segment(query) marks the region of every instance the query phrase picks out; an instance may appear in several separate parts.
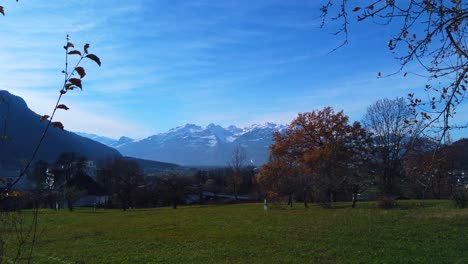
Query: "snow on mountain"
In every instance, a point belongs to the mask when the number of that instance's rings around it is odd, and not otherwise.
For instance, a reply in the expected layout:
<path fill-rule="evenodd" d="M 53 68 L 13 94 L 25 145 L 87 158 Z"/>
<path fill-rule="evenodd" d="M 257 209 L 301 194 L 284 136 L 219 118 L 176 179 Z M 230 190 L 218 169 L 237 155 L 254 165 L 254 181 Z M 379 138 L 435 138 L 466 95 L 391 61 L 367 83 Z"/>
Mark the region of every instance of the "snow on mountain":
<path fill-rule="evenodd" d="M 269 147 L 272 143 L 272 133 L 275 131 L 282 131 L 286 126 L 270 123 L 253 125 L 245 128 L 239 128 L 235 126 L 230 126 L 226 128 L 214 124 L 210 124 L 206 127 L 202 127 L 194 124 L 188 124 L 171 129 L 164 133 L 157 134 L 141 140 L 128 143 L 115 147 L 124 155 L 141 158 L 194 166 L 200 165 L 211 166 L 224 166 L 229 162 L 234 148 L 239 145 L 246 149 L 248 160 L 253 160 L 256 165 L 260 165 L 268 161 Z"/>
<path fill-rule="evenodd" d="M 121 137 L 115 142 L 110 145 L 112 147 L 116 148 L 120 147 L 124 145 L 135 141 L 134 139 L 127 137 L 123 136 Z"/>
<path fill-rule="evenodd" d="M 76 134 L 83 137 L 86 137 L 93 140 L 109 146 L 116 142 L 117 142 L 117 140 L 110 138 L 90 133 L 80 132 L 73 132 Z"/>
<path fill-rule="evenodd" d="M 115 139 L 90 133 L 80 132 L 73 132 L 76 134 L 80 136 L 88 138 L 98 142 L 114 148 L 117 148 L 126 144 L 134 141 L 134 140 L 128 137 L 122 136 L 119 140 Z"/>

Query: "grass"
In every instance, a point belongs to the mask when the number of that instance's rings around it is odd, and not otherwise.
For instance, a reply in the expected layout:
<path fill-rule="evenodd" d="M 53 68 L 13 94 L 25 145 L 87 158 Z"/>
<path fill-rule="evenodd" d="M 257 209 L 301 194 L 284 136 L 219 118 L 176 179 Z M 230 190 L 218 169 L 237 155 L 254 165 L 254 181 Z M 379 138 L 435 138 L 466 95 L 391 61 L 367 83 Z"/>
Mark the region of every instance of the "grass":
<path fill-rule="evenodd" d="M 399 209 L 383 210 L 375 208 L 373 203 L 358 203 L 357 209 L 352 209 L 346 204 L 339 204 L 339 209 L 322 209 L 316 205 L 306 210 L 299 205 L 294 208 L 277 208 L 264 212 L 262 204 L 244 204 L 238 205 L 182 207 L 176 210 L 168 208 L 133 210 L 129 211 L 80 209 L 74 212 L 45 210 L 40 212 L 40 235 L 38 244 L 34 252 L 34 263 L 311 263 L 468 263 L 468 209 L 455 209 L 449 201 L 401 201 Z"/>

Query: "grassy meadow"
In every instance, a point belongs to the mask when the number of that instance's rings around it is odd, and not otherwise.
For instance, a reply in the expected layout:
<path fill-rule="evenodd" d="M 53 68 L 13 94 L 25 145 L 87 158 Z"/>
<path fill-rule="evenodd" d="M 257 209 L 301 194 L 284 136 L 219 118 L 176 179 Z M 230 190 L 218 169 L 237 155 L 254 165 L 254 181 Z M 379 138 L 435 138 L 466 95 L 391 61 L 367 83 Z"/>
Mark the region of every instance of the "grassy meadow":
<path fill-rule="evenodd" d="M 38 244 L 34 252 L 33 263 L 312 263 L 468 263 L 468 209 L 455 209 L 449 201 L 400 201 L 398 209 L 384 210 L 375 208 L 374 203 L 358 203 L 356 210 L 351 208 L 348 203 L 338 204 L 335 209 L 323 209 L 315 205 L 306 210 L 298 203 L 293 209 L 279 206 L 264 212 L 262 204 L 215 205 L 182 207 L 176 210 L 169 208 L 129 210 L 131 211 L 80 209 L 73 212 L 45 210 L 40 212 Z M 13 246 L 10 242 L 7 246 L 8 256 L 12 255 Z"/>

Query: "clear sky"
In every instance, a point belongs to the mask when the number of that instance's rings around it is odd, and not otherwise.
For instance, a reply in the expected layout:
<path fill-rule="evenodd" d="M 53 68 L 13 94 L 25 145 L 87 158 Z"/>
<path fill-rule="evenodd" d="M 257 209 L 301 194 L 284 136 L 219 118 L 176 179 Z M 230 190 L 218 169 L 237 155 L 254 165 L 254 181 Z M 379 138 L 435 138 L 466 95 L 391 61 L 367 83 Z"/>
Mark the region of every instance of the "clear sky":
<path fill-rule="evenodd" d="M 384 97 L 406 96 L 409 92 L 423 93 L 424 79 L 411 74 L 418 66 L 410 65 L 406 79 L 400 74 L 391 77 L 378 79 L 377 72 L 392 73 L 400 66 L 386 46 L 389 37 L 395 28 L 366 23 L 350 26 L 350 44 L 334 52 L 330 53 L 343 39 L 332 34 L 336 28 L 333 24 L 320 30 L 319 8 L 322 1 L 274 0 L 201 1 L 119 0 L 106 1 L 76 0 L 21 0 L 1 2 L 5 6 L 6 16 L 0 18 L 0 87 L 24 98 L 30 107 L 39 114 L 50 114 L 63 80 L 64 49 L 65 37 L 68 33 L 76 47 L 81 47 L 85 43 L 91 43 L 90 51 L 101 58 L 102 64 L 100 68 L 91 61 L 84 64 L 88 74 L 83 80 L 84 90 L 66 94 L 63 101 L 71 110 L 60 112 L 57 120 L 62 121 L 68 130 L 93 133 L 116 138 L 123 135 L 135 138 L 142 138 L 186 123 L 232 125 L 243 126 L 263 122 L 288 123 L 299 113 L 330 106 L 345 112 L 353 120 L 360 120 L 368 105 Z M 459 110 L 457 122 L 468 122 L 468 115 L 465 107 Z"/>

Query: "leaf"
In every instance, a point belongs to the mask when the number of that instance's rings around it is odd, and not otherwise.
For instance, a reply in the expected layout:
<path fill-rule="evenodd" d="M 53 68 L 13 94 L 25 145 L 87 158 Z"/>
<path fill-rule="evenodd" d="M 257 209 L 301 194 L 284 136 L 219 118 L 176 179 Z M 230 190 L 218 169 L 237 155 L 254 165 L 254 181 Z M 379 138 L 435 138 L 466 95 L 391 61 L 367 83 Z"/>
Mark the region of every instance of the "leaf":
<path fill-rule="evenodd" d="M 87 54 L 88 54 L 88 49 L 90 45 L 87 43 L 84 45 L 84 53 Z"/>
<path fill-rule="evenodd" d="M 64 128 L 64 127 L 62 123 L 60 122 L 52 122 L 51 124 L 53 125 L 51 126 L 61 129 L 63 132 Z"/>
<path fill-rule="evenodd" d="M 406 77 L 408 73 L 406 71 L 403 76 L 404 77 Z"/>
<path fill-rule="evenodd" d="M 56 109 L 60 109 L 69 110 L 69 109 L 66 105 L 62 104 L 58 104 L 60 105 L 57 105 Z"/>
<path fill-rule="evenodd" d="M 65 86 L 65 90 L 73 90 L 77 87 L 75 86 L 71 83 L 67 83 Z"/>
<path fill-rule="evenodd" d="M 88 54 L 87 56 L 86 54 L 86 57 L 94 61 L 100 66 L 101 66 L 101 62 L 99 58 L 100 57 L 95 56 L 97 55 L 92 54 Z"/>
<path fill-rule="evenodd" d="M 4 17 L 5 15 L 3 6 L 0 6 L 0 12 Z"/>
<path fill-rule="evenodd" d="M 82 86 L 81 79 L 75 78 L 71 78 L 70 77 L 69 82 L 72 84 L 78 87 L 82 90 Z"/>
<path fill-rule="evenodd" d="M 403 33 L 403 37 L 406 38 L 408 34 L 408 31 L 405 30 Z"/>
<path fill-rule="evenodd" d="M 378 77 L 381 77 L 381 72 L 378 72 Z"/>
<path fill-rule="evenodd" d="M 79 66 L 80 67 L 76 67 L 75 70 L 80 76 L 81 80 L 86 74 L 85 69 L 83 67 Z"/>
<path fill-rule="evenodd" d="M 44 115 L 40 118 L 40 122 L 42 122 L 46 120 L 51 116 L 48 115 Z"/>
<path fill-rule="evenodd" d="M 81 52 L 77 50 L 73 50 L 67 53 L 70 55 L 75 55 L 73 54 L 80 55 L 81 57 Z"/>
<path fill-rule="evenodd" d="M 368 7 L 371 11 L 374 10 L 374 5 L 373 4 Z"/>
<path fill-rule="evenodd" d="M 70 48 L 74 48 L 74 47 L 73 43 L 69 42 L 67 42 L 67 46 L 65 47 Z"/>
<path fill-rule="evenodd" d="M 354 12 L 356 12 L 360 10 L 362 8 L 358 7 L 356 7 L 351 10 Z"/>

